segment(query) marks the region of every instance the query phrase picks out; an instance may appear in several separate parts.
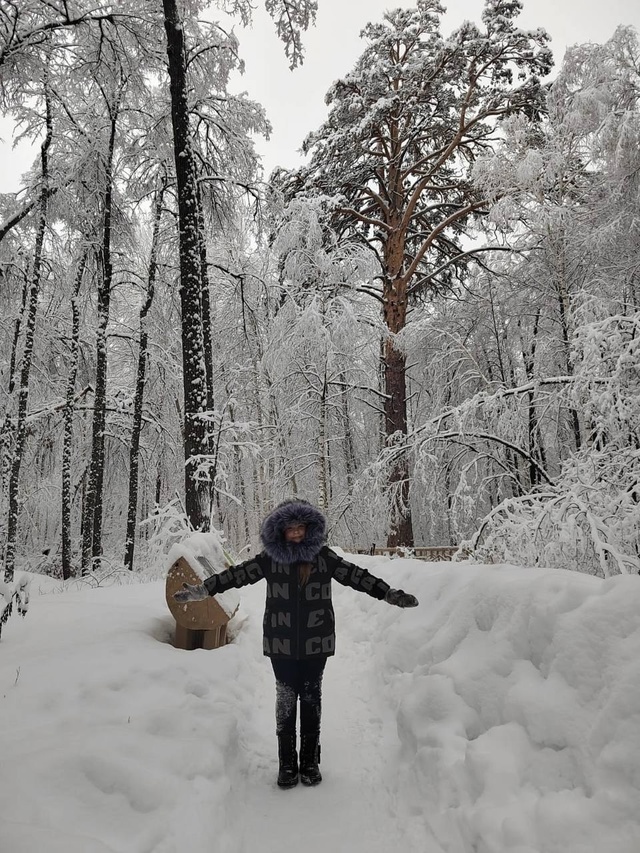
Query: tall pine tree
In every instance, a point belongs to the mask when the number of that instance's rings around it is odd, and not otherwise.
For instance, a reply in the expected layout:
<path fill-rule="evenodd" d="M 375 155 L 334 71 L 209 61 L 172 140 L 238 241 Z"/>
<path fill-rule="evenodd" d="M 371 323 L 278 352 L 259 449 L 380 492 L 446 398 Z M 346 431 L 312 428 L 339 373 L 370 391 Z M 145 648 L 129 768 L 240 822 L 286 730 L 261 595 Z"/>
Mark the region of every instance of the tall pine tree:
<path fill-rule="evenodd" d="M 472 185 L 471 170 L 474 159 L 496 139 L 499 119 L 520 111 L 533 116 L 542 110 L 543 100 L 540 79 L 552 67 L 546 32 L 518 30 L 515 21 L 522 7 L 518 0 L 486 0 L 481 27 L 467 21 L 447 39 L 441 34 L 440 23 L 444 10 L 437 0 L 419 0 L 414 8 L 389 11 L 381 24 L 370 24 L 363 33 L 368 45 L 351 72 L 332 86 L 326 98 L 331 110 L 327 121 L 306 139 L 304 149 L 311 156 L 308 166 L 279 178 L 287 194 L 324 194 L 334 200 L 333 223 L 342 239 L 362 241 L 376 254 L 380 269 L 379 284 L 372 284 L 370 293 L 381 301 L 384 319 L 389 333 L 383 348 L 386 440 L 400 442 L 408 431 L 406 358 L 396 339 L 406 326 L 411 305 L 450 285 L 454 275 L 460 274 L 471 252 L 464 240 L 470 223 L 485 209 L 485 197 Z M 389 473 L 393 500 L 389 545 L 413 545 L 408 462 L 405 456 Z"/>

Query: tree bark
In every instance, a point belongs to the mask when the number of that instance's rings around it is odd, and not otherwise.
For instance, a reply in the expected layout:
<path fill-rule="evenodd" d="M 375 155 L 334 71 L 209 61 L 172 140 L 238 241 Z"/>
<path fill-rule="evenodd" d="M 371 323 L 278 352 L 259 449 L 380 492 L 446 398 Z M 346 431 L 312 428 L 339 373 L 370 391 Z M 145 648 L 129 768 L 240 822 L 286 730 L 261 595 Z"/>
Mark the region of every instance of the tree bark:
<path fill-rule="evenodd" d="M 163 0 L 170 84 L 172 122 L 178 199 L 181 321 L 183 369 L 184 409 L 185 500 L 186 513 L 193 529 L 208 530 L 211 508 L 211 494 L 210 481 L 198 473 L 198 466 L 208 457 L 207 425 L 202 415 L 207 409 L 207 388 L 202 317 L 202 284 L 198 208 L 197 176 L 191 143 L 187 94 L 187 78 L 184 33 L 178 11 L 176 0 Z"/>
<path fill-rule="evenodd" d="M 129 460 L 129 479 L 127 519 L 124 564 L 126 569 L 133 570 L 139 484 L 139 463 L 143 408 L 147 369 L 148 343 L 147 317 L 153 301 L 157 274 L 157 260 L 162 209 L 166 183 L 165 181 L 156 193 L 151 249 L 147 282 L 147 292 L 140 310 L 140 336 L 133 413 L 133 419 Z"/>
<path fill-rule="evenodd" d="M 385 281 L 384 306 L 384 317 L 390 336 L 384 343 L 383 354 L 385 403 L 384 401 L 385 431 L 388 444 L 397 435 L 402 441 L 407 435 L 408 422 L 407 413 L 406 358 L 395 346 L 395 336 L 405 327 L 407 308 L 407 293 L 406 283 L 401 277 Z M 406 454 L 402 454 L 390 471 L 389 484 L 393 497 L 392 504 L 391 527 L 387 542 L 388 547 L 406 546 L 411 547 L 414 543 L 413 527 L 409 499 L 409 466 Z"/>
<path fill-rule="evenodd" d="M 318 480 L 318 505 L 320 509 L 326 512 L 329 506 L 329 482 L 328 433 L 329 426 L 328 421 L 328 415 L 326 361 L 327 355 L 325 355 L 325 366 L 319 402 L 319 416 L 318 421 L 319 425 L 318 444 L 319 463 Z"/>
<path fill-rule="evenodd" d="M 206 379 L 206 389 L 207 409 L 212 417 L 215 403 L 214 397 L 213 378 L 213 350 L 212 327 L 212 313 L 209 286 L 209 281 L 205 232 L 205 224 L 201 190 L 198 183 L 198 232 L 200 252 L 200 260 L 202 287 L 202 312 L 203 344 Z"/>
<path fill-rule="evenodd" d="M 99 253 L 98 266 L 101 273 L 97 297 L 96 364 L 96 379 L 92 428 L 92 446 L 90 467 L 85 495 L 82 555 L 82 575 L 87 574 L 90 570 L 99 568 L 102 544 L 103 487 L 104 477 L 108 352 L 107 333 L 110 311 L 110 303 L 113 280 L 113 270 L 111 253 L 113 188 L 113 165 L 120 94 L 114 104 L 110 105 L 109 137 L 105 160 L 102 241 Z"/>
<path fill-rule="evenodd" d="M 385 393 L 385 434 L 388 445 L 397 435 L 402 440 L 406 439 L 408 429 L 406 371 L 406 357 L 396 348 L 395 338 L 406 326 L 409 297 L 407 276 L 403 272 L 406 250 L 407 228 L 403 223 L 402 198 L 402 182 L 398 165 L 402 149 L 397 121 L 393 120 L 389 123 L 392 155 L 388 169 L 388 183 L 391 201 L 389 215 L 390 232 L 383 249 L 384 269 L 385 274 L 383 293 L 384 318 L 389 334 L 383 348 Z M 387 547 L 414 546 L 414 537 L 410 501 L 409 465 L 407 456 L 404 452 L 394 464 L 389 476 L 389 487 L 392 495 L 391 514 L 391 527 L 387 541 Z"/>
<path fill-rule="evenodd" d="M 18 350 L 22 325 L 24 319 L 31 283 L 28 273 L 25 269 L 20 310 L 14 322 L 14 326 L 9 368 L 9 378 L 7 390 L 7 394 L 9 401 L 15 392 L 16 376 L 16 367 L 18 360 Z M 7 406 L 0 433 L 0 458 L 2 498 L 8 498 L 9 482 L 11 474 L 12 458 L 11 446 L 14 436 L 14 426 L 10 414 L 9 406 Z M 4 544 L 6 530 L 2 529 L 2 544 Z"/>
<path fill-rule="evenodd" d="M 340 383 L 343 390 L 341 397 L 341 410 L 344 433 L 344 453 L 345 469 L 348 492 L 351 496 L 356 477 L 357 465 L 354 440 L 349 409 L 349 395 L 347 392 L 347 384 L 345 374 L 340 374 Z"/>
<path fill-rule="evenodd" d="M 35 331 L 42 273 L 44 240 L 47 225 L 49 192 L 48 191 L 49 178 L 48 155 L 53 136 L 53 125 L 49 93 L 45 81 L 45 96 L 46 124 L 45 137 L 41 146 L 41 172 L 42 184 L 40 193 L 38 222 L 36 235 L 33 268 L 30 288 L 26 309 L 26 323 L 18 399 L 18 408 L 14 447 L 9 484 L 7 538 L 5 553 L 4 579 L 8 583 L 12 582 L 15 569 L 15 559 L 19 512 L 19 480 L 21 463 L 27 434 L 27 417 L 30 377 L 33 355 Z"/>
<path fill-rule="evenodd" d="M 546 469 L 546 456 L 543 439 L 540 428 L 534 391 L 530 390 L 527 395 L 528 399 L 528 449 L 531 459 L 529 466 L 529 475 L 530 487 L 535 487 L 542 482 L 539 468 L 535 463 L 536 459 Z M 535 378 L 535 361 L 540 315 L 540 309 L 538 309 L 535 316 L 531 339 L 531 343 L 529 351 L 522 347 L 522 357 L 526 375 L 529 381 L 533 382 Z"/>
<path fill-rule="evenodd" d="M 558 304 L 562 333 L 562 342 L 565 355 L 566 369 L 567 374 L 571 376 L 574 374 L 574 367 L 571 355 L 571 335 L 569 325 L 570 298 L 566 283 L 564 256 L 561 256 L 561 268 L 556 279 Z M 574 407 L 570 407 L 569 412 L 570 422 L 576 451 L 581 450 L 582 440 L 579 416 L 577 411 Z M 564 251 L 561 247 L 560 252 Z"/>
<path fill-rule="evenodd" d="M 69 358 L 69 370 L 66 389 L 66 401 L 63 413 L 63 440 L 61 502 L 61 555 L 63 579 L 67 581 L 74 573 L 72 562 L 72 501 L 71 478 L 73 423 L 75 404 L 75 390 L 78 368 L 80 325 L 80 314 L 78 299 L 88 257 L 88 249 L 84 249 L 78 265 L 71 302 L 72 323 Z"/>

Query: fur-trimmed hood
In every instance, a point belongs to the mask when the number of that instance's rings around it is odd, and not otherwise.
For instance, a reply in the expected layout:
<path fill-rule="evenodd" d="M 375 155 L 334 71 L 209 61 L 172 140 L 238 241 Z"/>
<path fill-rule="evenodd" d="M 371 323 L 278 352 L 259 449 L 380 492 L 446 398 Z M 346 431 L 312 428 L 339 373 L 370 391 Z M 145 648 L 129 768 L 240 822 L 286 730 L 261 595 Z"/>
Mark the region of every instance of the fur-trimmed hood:
<path fill-rule="evenodd" d="M 315 558 L 325 543 L 326 531 L 326 521 L 324 515 L 315 507 L 305 500 L 296 499 L 283 501 L 265 518 L 261 526 L 260 535 L 265 551 L 270 558 L 280 563 L 310 562 Z M 300 543 L 286 542 L 284 535 L 286 527 L 296 523 L 306 524 L 306 538 Z"/>

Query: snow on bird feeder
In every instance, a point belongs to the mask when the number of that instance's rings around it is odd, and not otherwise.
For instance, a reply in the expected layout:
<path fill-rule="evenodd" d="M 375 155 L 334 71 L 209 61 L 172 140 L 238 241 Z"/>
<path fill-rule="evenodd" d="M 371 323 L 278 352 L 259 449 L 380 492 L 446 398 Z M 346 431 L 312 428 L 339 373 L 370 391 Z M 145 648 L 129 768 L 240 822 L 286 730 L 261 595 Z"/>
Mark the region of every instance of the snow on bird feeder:
<path fill-rule="evenodd" d="M 178 602 L 173 597 L 175 592 L 181 589 L 184 583 L 199 584 L 209 576 L 223 571 L 230 565 L 223 550 L 219 533 L 194 533 L 183 541 L 172 546 L 168 555 L 169 568 L 167 573 L 165 590 L 167 604 L 176 622 L 175 647 L 190 650 L 198 648 L 213 649 L 223 646 L 227 640 L 227 625 L 239 607 L 240 598 L 238 592 L 234 589 L 200 601 Z"/>

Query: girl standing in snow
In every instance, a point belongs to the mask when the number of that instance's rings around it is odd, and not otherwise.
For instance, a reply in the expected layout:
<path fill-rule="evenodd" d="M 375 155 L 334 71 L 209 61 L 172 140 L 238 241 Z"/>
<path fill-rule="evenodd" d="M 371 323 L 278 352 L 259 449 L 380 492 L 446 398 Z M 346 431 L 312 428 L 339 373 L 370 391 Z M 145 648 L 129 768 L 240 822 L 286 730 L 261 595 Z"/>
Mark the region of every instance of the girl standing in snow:
<path fill-rule="evenodd" d="M 264 520 L 259 533 L 265 550 L 249 560 L 208 578 L 201 584 L 185 586 L 173 596 L 180 602 L 197 600 L 266 579 L 267 591 L 263 630 L 263 653 L 270 658 L 276 679 L 276 727 L 279 761 L 278 787 L 285 788 L 296 786 L 299 777 L 304 785 L 317 785 L 322 778 L 319 768 L 320 748 L 321 684 L 326 661 L 335 651 L 334 614 L 331 599 L 331 579 L 399 607 L 415 607 L 418 603 L 415 597 L 390 586 L 364 569 L 346 561 L 325 545 L 326 520 L 319 510 L 304 500 L 288 500 L 278 505 Z M 299 700 L 301 741 L 299 766 L 296 739 L 297 706 Z"/>

